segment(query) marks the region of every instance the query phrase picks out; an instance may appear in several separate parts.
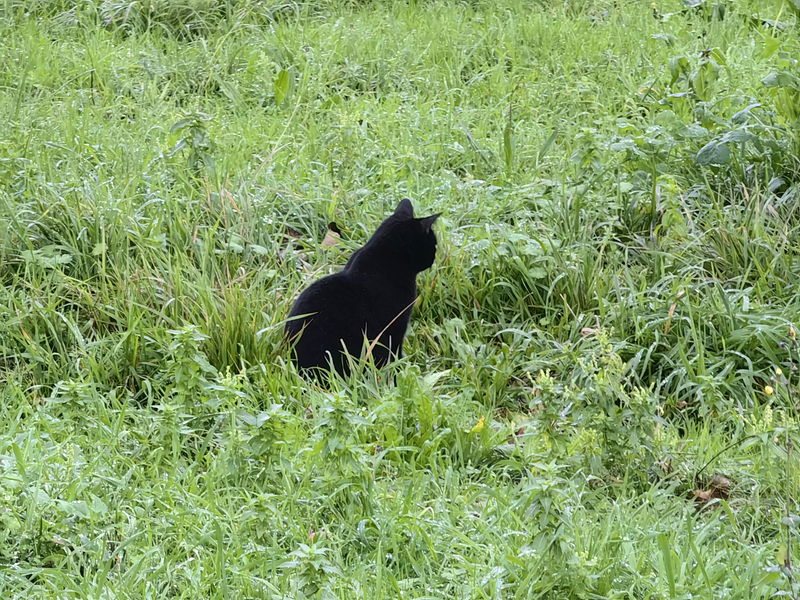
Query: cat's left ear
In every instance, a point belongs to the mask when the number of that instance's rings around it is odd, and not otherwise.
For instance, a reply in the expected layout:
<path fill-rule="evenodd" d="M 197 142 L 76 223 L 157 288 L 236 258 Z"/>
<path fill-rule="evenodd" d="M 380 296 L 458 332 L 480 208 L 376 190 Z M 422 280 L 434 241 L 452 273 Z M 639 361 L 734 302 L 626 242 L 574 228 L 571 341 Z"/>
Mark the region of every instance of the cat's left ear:
<path fill-rule="evenodd" d="M 403 198 L 400 202 L 395 210 L 395 215 L 403 218 L 410 219 L 414 217 L 414 211 L 411 202 L 408 198 Z"/>
<path fill-rule="evenodd" d="M 429 233 L 433 225 L 438 218 L 442 213 L 437 213 L 430 216 L 419 219 L 423 229 L 423 233 Z"/>

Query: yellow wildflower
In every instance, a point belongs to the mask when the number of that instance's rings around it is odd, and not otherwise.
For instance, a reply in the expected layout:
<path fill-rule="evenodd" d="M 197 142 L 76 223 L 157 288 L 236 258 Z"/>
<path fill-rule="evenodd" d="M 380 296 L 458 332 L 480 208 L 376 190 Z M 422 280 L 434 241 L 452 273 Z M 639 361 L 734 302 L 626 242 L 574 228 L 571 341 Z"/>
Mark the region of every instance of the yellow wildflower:
<path fill-rule="evenodd" d="M 486 417 L 482 416 L 476 423 L 470 431 L 470 434 L 474 434 L 481 433 L 485 429 L 486 425 Z"/>

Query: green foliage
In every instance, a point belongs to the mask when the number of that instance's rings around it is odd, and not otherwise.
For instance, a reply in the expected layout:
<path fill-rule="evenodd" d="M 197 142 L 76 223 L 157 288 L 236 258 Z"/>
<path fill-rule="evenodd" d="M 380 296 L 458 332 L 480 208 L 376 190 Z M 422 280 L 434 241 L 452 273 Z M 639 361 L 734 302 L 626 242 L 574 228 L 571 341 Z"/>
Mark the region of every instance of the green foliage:
<path fill-rule="evenodd" d="M 487 2 L 172 0 L 128 1 L 4 0 L 0 13 L 0 377 L 0 598 L 773 598 L 798 598 L 798 344 L 800 237 L 800 78 L 795 0 Z M 404 359 L 381 372 L 364 363 L 326 390 L 302 381 L 290 366 L 281 330 L 289 304 L 304 285 L 341 264 L 403 195 L 429 211 L 441 211 L 437 264 L 421 280 Z M 720 473 L 732 486 L 703 508 L 698 503 Z M 337 246 L 320 244 L 331 220 L 343 231 Z"/>

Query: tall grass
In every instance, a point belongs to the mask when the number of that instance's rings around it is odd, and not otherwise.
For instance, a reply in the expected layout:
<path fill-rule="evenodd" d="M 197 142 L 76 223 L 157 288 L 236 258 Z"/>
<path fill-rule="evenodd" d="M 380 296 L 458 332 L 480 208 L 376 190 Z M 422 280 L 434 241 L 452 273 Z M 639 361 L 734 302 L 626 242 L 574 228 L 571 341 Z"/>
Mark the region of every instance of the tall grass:
<path fill-rule="evenodd" d="M 34 1 L 1 0 L 0 13 L 0 371 L 0 597 L 337 598 L 743 598 L 798 597 L 797 464 L 798 184 L 800 158 L 797 11 L 792 1 L 666 2 L 474 2 Z M 327 391 L 301 381 L 289 363 L 280 332 L 289 304 L 303 286 L 341 265 L 403 195 L 427 211 L 441 211 L 437 264 L 423 278 L 403 361 L 381 373 L 365 365 Z M 701 506 L 714 474 L 728 477 L 731 487 Z M 331 220 L 343 230 L 338 246 L 320 244 Z"/>

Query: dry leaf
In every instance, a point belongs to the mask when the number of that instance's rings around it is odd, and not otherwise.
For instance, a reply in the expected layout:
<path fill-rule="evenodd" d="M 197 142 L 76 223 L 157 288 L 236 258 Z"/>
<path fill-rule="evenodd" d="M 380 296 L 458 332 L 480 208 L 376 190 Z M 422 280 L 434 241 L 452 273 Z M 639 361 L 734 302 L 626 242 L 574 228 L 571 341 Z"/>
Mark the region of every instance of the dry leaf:
<path fill-rule="evenodd" d="M 526 426 L 521 426 L 512 434 L 508 436 L 507 441 L 508 444 L 516 444 L 521 437 L 525 434 L 527 429 Z"/>
<path fill-rule="evenodd" d="M 338 244 L 341 237 L 341 233 L 336 223 L 332 222 L 327 226 L 329 227 L 321 244 L 324 247 L 330 247 L 334 246 Z"/>
<path fill-rule="evenodd" d="M 731 485 L 731 481 L 727 478 L 721 475 L 714 475 L 710 484 L 710 489 L 715 493 L 718 498 L 727 499 L 730 497 Z"/>
<path fill-rule="evenodd" d="M 676 310 L 678 301 L 685 295 L 685 291 L 680 289 L 676 295 L 676 299 L 671 305 L 668 311 L 667 318 L 663 328 L 664 334 L 668 334 L 671 329 L 672 319 Z"/>
<path fill-rule="evenodd" d="M 225 197 L 236 212 L 241 212 L 237 204 L 233 195 L 227 189 L 223 188 L 220 195 Z"/>
<path fill-rule="evenodd" d="M 698 488 L 692 492 L 695 499 L 698 503 L 704 504 L 708 502 L 712 499 L 712 495 L 711 491 L 703 491 Z"/>
<path fill-rule="evenodd" d="M 667 316 L 667 320 L 664 324 L 664 329 L 663 327 L 664 334 L 668 334 L 671 328 L 672 318 L 674 315 L 677 306 L 677 302 L 673 302 L 669 308 Z"/>
<path fill-rule="evenodd" d="M 286 238 L 291 238 L 298 239 L 302 238 L 302 234 L 298 231 L 288 226 L 284 229 L 284 234 Z"/>
<path fill-rule="evenodd" d="M 715 475 L 708 484 L 708 490 L 695 489 L 692 494 L 697 504 L 704 506 L 709 502 L 717 499 L 726 500 L 730 497 L 731 483 L 729 479 L 721 475 Z"/>

